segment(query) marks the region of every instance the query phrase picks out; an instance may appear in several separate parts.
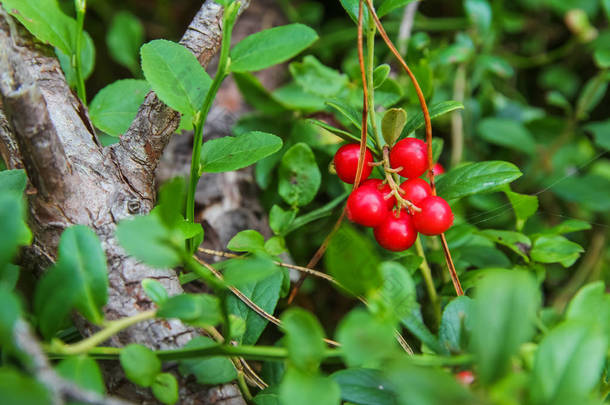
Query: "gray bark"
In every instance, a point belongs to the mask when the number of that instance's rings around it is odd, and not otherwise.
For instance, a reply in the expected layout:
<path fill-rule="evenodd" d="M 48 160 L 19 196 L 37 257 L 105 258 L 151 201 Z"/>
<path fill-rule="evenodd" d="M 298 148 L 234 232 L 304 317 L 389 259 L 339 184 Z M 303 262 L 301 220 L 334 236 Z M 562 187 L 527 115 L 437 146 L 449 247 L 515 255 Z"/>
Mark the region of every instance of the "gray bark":
<path fill-rule="evenodd" d="M 9 168 L 25 168 L 28 175 L 29 224 L 34 235 L 33 246 L 25 253 L 34 269 L 40 269 L 55 260 L 59 237 L 64 229 L 75 224 L 84 224 L 96 230 L 107 256 L 110 287 L 108 304 L 104 309 L 107 319 L 126 317 L 152 308 L 153 304 L 142 291 L 141 282 L 145 277 L 159 280 L 171 295 L 183 292 L 174 270 L 153 269 L 126 255 L 115 237 L 116 223 L 135 214 L 146 214 L 152 209 L 155 198 L 155 170 L 165 148 L 179 124 L 179 115 L 159 101 L 153 92 L 147 96 L 130 128 L 121 138 L 121 142 L 105 149 L 101 146 L 92 128 L 86 110 L 68 86 L 59 65 L 50 48 L 37 42 L 14 20 L 0 8 L 0 152 Z M 117 346 L 138 342 L 155 349 L 169 349 L 182 346 L 198 333 L 177 321 L 148 321 L 134 326 L 117 335 L 108 343 Z M 219 47 L 222 33 L 222 8 L 209 0 L 204 3 L 180 42 L 195 54 L 204 67 L 208 64 Z M 181 384 L 181 404 L 244 404 L 239 391 L 233 383 L 209 389 L 183 380 Z M 138 389 L 128 382 L 120 371 L 116 369 L 107 374 L 109 392 L 138 403 L 155 403 L 148 390 Z M 210 221 L 220 234 L 237 221 L 230 216 L 224 226 L 220 226 L 220 218 L 227 211 L 217 210 Z M 249 215 L 232 228 L 261 227 L 264 222 L 260 217 L 255 225 Z M 245 174 L 225 174 L 222 190 L 237 184 L 226 179 L 249 177 Z M 79 318 L 76 324 L 84 335 L 94 332 L 94 328 Z M 219 204 L 239 210 L 244 199 L 233 197 L 231 204 Z"/>

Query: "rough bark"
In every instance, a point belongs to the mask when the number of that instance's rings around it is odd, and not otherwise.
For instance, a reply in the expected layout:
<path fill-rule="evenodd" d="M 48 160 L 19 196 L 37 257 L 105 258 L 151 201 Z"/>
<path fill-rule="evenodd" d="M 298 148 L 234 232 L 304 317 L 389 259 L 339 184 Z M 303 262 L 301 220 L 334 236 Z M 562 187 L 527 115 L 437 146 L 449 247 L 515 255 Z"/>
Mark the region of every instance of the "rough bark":
<path fill-rule="evenodd" d="M 90 123 L 86 110 L 68 86 L 59 65 L 50 48 L 37 43 L 26 31 L 0 8 L 0 105 L 5 115 L 0 114 L 0 152 L 10 168 L 25 167 L 29 179 L 28 194 L 30 214 L 29 223 L 34 235 L 33 245 L 26 254 L 38 268 L 55 260 L 59 237 L 64 229 L 75 224 L 84 224 L 96 230 L 107 256 L 110 287 L 108 303 L 104 310 L 108 320 L 130 316 L 154 306 L 140 288 L 143 278 L 155 278 L 163 284 L 170 294 L 177 294 L 183 291 L 173 270 L 153 269 L 126 255 L 115 238 L 116 223 L 130 216 L 148 213 L 154 204 L 155 190 L 154 173 L 160 156 L 179 123 L 179 115 L 160 102 L 153 93 L 148 95 L 131 127 L 118 144 L 105 149 L 100 145 Z M 115 336 L 110 343 L 117 346 L 137 342 L 155 349 L 179 348 L 198 333 L 177 321 L 151 321 L 138 324 Z M 205 67 L 220 45 L 222 8 L 211 1 L 206 1 L 189 27 L 181 42 L 194 52 Z M 190 384 L 181 384 L 181 404 L 244 404 L 239 391 L 233 384 L 211 388 Z M 148 390 L 138 390 L 115 370 L 108 374 L 109 391 L 137 403 L 155 403 Z M 80 318 L 76 324 L 83 334 L 90 334 L 94 329 Z"/>

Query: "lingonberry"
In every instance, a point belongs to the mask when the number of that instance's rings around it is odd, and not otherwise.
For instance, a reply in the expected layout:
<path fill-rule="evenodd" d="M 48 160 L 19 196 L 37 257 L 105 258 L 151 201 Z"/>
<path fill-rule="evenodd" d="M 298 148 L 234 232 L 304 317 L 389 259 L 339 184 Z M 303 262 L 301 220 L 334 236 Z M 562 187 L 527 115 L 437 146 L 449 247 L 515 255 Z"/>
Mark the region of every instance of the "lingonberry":
<path fill-rule="evenodd" d="M 399 187 L 405 192 L 402 195 L 403 198 L 411 202 L 417 206 L 421 200 L 422 201 L 425 198 L 432 195 L 432 190 L 429 184 L 424 180 L 420 178 L 412 178 L 414 179 L 409 179 L 402 183 Z"/>
<path fill-rule="evenodd" d="M 360 149 L 360 144 L 346 144 L 339 148 L 334 157 L 334 164 L 335 170 L 339 178 L 346 183 L 353 184 L 356 178 Z M 373 157 L 368 147 L 365 151 L 364 160 L 364 164 L 362 174 L 361 181 L 367 179 L 370 175 L 372 171 L 372 167 L 368 164 L 373 162 Z"/>
<path fill-rule="evenodd" d="M 380 246 L 392 251 L 402 251 L 407 249 L 413 245 L 417 237 L 417 232 L 413 223 L 412 217 L 405 210 L 401 210 L 398 217 L 394 213 L 390 212 L 382 223 L 374 229 L 374 235 Z"/>
<path fill-rule="evenodd" d="M 462 384 L 467 386 L 473 383 L 475 379 L 473 372 L 469 370 L 464 370 L 466 371 L 461 371 L 456 374 L 456 379 Z"/>
<path fill-rule="evenodd" d="M 435 163 L 432 169 L 434 173 L 434 175 L 440 175 L 445 173 L 445 169 L 444 168 L 439 162 Z"/>
<path fill-rule="evenodd" d="M 383 180 L 374 178 L 376 179 L 368 179 L 364 181 L 361 185 L 361 187 L 372 187 L 380 191 L 384 197 L 389 211 L 393 208 L 396 202 L 395 197 L 391 195 L 392 189 L 387 183 L 383 183 Z"/>
<path fill-rule="evenodd" d="M 450 207 L 446 201 L 442 198 L 437 196 L 429 196 L 420 201 L 417 205 L 422 211 L 414 212 L 413 217 L 414 224 L 417 231 L 425 235 L 437 235 L 442 233 L 451 227 L 454 218 Z"/>
<path fill-rule="evenodd" d="M 364 226 L 375 227 L 382 223 L 386 216 L 390 211 L 382 192 L 375 187 L 369 185 L 359 187 L 350 194 L 347 201 L 347 213 L 348 217 L 351 221 Z"/>
<path fill-rule="evenodd" d="M 390 151 L 390 164 L 392 168 L 397 168 L 402 167 L 402 169 L 399 173 L 402 177 L 409 178 L 416 178 L 421 176 L 426 171 L 428 167 L 427 148 L 424 142 L 415 138 L 406 138 L 397 142 Z"/>

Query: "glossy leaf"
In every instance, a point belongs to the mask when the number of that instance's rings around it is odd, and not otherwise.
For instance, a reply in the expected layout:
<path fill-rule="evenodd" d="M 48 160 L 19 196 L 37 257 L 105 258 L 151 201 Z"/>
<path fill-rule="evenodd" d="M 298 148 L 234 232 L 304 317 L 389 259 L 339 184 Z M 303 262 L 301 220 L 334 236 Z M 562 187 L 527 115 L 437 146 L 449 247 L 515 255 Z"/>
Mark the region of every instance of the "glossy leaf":
<path fill-rule="evenodd" d="M 430 106 L 429 109 L 430 118 L 433 119 L 450 112 L 464 108 L 463 104 L 456 101 L 445 101 Z M 402 132 L 401 138 L 405 137 L 414 131 L 420 128 L 424 127 L 425 123 L 423 113 L 419 111 L 410 116 L 404 129 Z"/>
<path fill-rule="evenodd" d="M 151 279 L 147 278 L 147 279 L 142 280 L 142 287 L 147 296 L 154 302 L 159 305 L 163 304 L 169 297 L 167 292 L 161 283 L 155 279 Z"/>
<path fill-rule="evenodd" d="M 16 370 L 5 366 L 0 368 L 0 397 L 5 404 L 33 405 L 52 404 L 52 399 L 51 395 L 43 385 L 35 379 L 20 373 Z"/>
<path fill-rule="evenodd" d="M 304 57 L 302 62 L 294 62 L 290 64 L 289 69 L 296 83 L 300 86 L 307 92 L 314 94 L 321 97 L 331 97 L 337 95 L 340 91 L 344 89 L 348 82 L 348 77 L 331 68 L 324 65 L 312 55 Z"/>
<path fill-rule="evenodd" d="M 379 259 L 375 250 L 370 241 L 357 232 L 350 225 L 343 225 L 335 234 L 328 245 L 327 251 L 324 257 L 326 267 L 331 275 L 345 288 L 352 294 L 358 296 L 364 296 L 368 292 L 376 289 L 382 286 L 383 280 L 380 270 L 378 267 Z"/>
<path fill-rule="evenodd" d="M 182 294 L 171 297 L 160 305 L 157 314 L 161 318 L 176 318 L 193 325 L 204 327 L 209 326 L 214 326 L 220 322 L 222 318 L 219 300 L 215 297 L 208 294 Z"/>
<path fill-rule="evenodd" d="M 393 146 L 396 141 L 399 137 L 406 123 L 407 119 L 407 114 L 405 110 L 400 108 L 393 108 L 386 111 L 382 119 L 381 124 L 381 128 L 384 139 L 389 146 Z"/>
<path fill-rule="evenodd" d="M 317 193 L 321 183 L 321 174 L 316 162 L 315 157 L 309 146 L 304 143 L 298 143 L 287 150 L 281 161 L 279 169 L 279 194 L 290 206 L 304 206 L 311 202 Z"/>
<path fill-rule="evenodd" d="M 565 267 L 571 266 L 584 250 L 580 245 L 570 241 L 562 236 L 555 235 L 551 236 L 541 236 L 535 240 L 532 249 L 530 253 L 532 260 L 542 263 L 553 263 L 560 262 L 565 263 Z"/>
<path fill-rule="evenodd" d="M 523 175 L 518 168 L 511 163 L 500 161 L 487 161 L 476 163 L 466 164 L 451 170 L 438 179 L 437 186 L 438 194 L 447 200 L 452 200 L 475 194 L 496 191 L 503 185 L 511 182 Z"/>
<path fill-rule="evenodd" d="M 24 193 L 27 183 L 27 176 L 24 169 L 16 169 L 14 170 L 6 170 L 0 171 L 0 191 L 3 193 L 10 192 L 20 194 Z"/>
<path fill-rule="evenodd" d="M 439 331 L 439 337 L 440 343 L 446 347 L 449 352 L 458 353 L 467 349 L 468 345 L 467 337 L 472 329 L 472 312 L 473 300 L 466 296 L 461 296 L 454 299 L 444 308 Z"/>
<path fill-rule="evenodd" d="M 161 403 L 171 405 L 177 402 L 179 398 L 178 383 L 176 379 L 173 374 L 167 373 L 161 373 L 156 376 L 155 380 L 151 386 L 153 394 Z"/>
<path fill-rule="evenodd" d="M 286 372 L 279 388 L 280 404 L 301 405 L 309 405 L 313 404 L 320 405 L 340 405 L 340 389 L 337 383 L 329 377 L 323 376 L 319 374 L 309 374 L 294 368 L 289 368 Z"/>
<path fill-rule="evenodd" d="M 483 139 L 490 143 L 515 150 L 528 154 L 534 154 L 536 151 L 536 145 L 533 137 L 529 131 L 522 124 L 511 119 L 503 118 L 487 118 L 479 122 L 477 129 L 477 134 Z"/>
<path fill-rule="evenodd" d="M 126 79 L 119 80 L 105 87 L 97 93 L 91 102 L 89 111 L 91 119 L 94 125 L 106 133 L 113 136 L 118 136 L 126 132 L 136 115 L 139 108 L 150 89 L 149 85 L 145 80 Z"/>
<path fill-rule="evenodd" d="M 192 116 L 201 108 L 203 101 L 212 81 L 194 55 L 187 49 L 181 45 L 167 40 L 154 40 L 142 46 L 141 50 L 142 68 L 146 79 L 159 98 L 167 105 L 180 113 Z"/>
<path fill-rule="evenodd" d="M 377 14 L 379 18 L 380 18 L 398 8 L 403 7 L 416 0 L 385 0 L 380 5 L 377 10 Z"/>
<path fill-rule="evenodd" d="M 295 56 L 316 41 L 318 37 L 314 30 L 302 24 L 290 24 L 264 30 L 250 35 L 242 40 L 233 47 L 230 54 L 231 60 L 230 69 L 234 72 L 238 72 L 257 71 L 285 61 Z"/>
<path fill-rule="evenodd" d="M 227 248 L 236 252 L 247 252 L 252 253 L 259 252 L 264 250 L 264 236 L 257 231 L 253 230 L 245 230 L 237 233 L 228 243 Z"/>
<path fill-rule="evenodd" d="M 3 229 L 0 233 L 0 267 L 3 267 L 9 263 L 17 253 L 19 246 L 29 245 L 32 239 L 32 235 L 25 221 L 26 213 L 26 209 L 21 195 L 23 191 L 15 192 L 10 189 L 19 189 L 22 185 L 22 179 L 16 170 L 9 172 L 0 172 L 1 173 L 11 173 L 11 174 L 0 177 L 0 182 L 4 183 L 0 189 L 0 229 Z"/>
<path fill-rule="evenodd" d="M 338 383 L 340 387 L 342 400 L 363 405 L 393 405 L 397 404 L 397 396 L 390 384 L 380 371 L 374 369 L 360 368 L 350 368 L 333 373 L 331 377 Z"/>
<path fill-rule="evenodd" d="M 267 313 L 273 314 L 279 299 L 284 275 L 279 271 L 257 282 L 239 285 L 240 291 Z M 227 299 L 227 305 L 231 313 L 238 316 L 244 320 L 246 324 L 246 329 L 239 342 L 246 345 L 255 344 L 268 323 L 266 319 L 262 317 L 251 309 L 237 297 L 230 295 Z"/>
<path fill-rule="evenodd" d="M 277 136 L 263 132 L 257 131 L 253 131 L 234 137 L 228 136 L 211 140 L 204 143 L 201 152 L 200 163 L 202 172 L 224 172 L 237 170 L 249 166 L 281 149 L 282 145 L 282 140 Z"/>
<path fill-rule="evenodd" d="M 90 35 L 85 30 L 83 32 L 81 55 L 81 60 L 83 79 L 87 79 L 92 73 L 94 69 L 96 58 L 96 51 L 94 42 Z M 77 84 L 76 73 L 72 65 L 72 56 L 64 53 L 58 48 L 56 48 L 56 53 L 66 79 L 70 87 L 76 88 Z"/>

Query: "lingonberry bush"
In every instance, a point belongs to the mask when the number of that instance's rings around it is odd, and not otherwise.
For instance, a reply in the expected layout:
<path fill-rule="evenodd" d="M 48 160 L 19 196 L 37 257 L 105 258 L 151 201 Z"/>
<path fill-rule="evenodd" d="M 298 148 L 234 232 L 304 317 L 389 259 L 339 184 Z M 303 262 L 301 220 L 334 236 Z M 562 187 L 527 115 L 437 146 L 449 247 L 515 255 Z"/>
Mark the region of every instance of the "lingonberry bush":
<path fill-rule="evenodd" d="M 123 139 L 149 91 L 180 116 L 180 131 L 194 134 L 188 177 L 177 177 L 160 185 L 155 206 L 151 211 L 119 218 L 110 230 L 128 257 L 153 269 L 173 269 L 188 293 L 168 292 L 154 271 L 136 287 L 144 291 L 153 308 L 126 317 L 109 317 L 104 308 L 117 298 L 107 258 L 111 245 L 107 228 L 48 224 L 60 237 L 56 254 L 30 273 L 32 257 L 40 254 L 40 220 L 30 209 L 36 165 L 16 166 L 12 153 L 28 154 L 32 143 L 5 141 L 25 130 L 12 102 L 21 88 L 11 88 L 14 72 L 0 72 L 0 115 L 0 147 L 7 169 L 0 172 L 0 399 L 6 404 L 122 403 L 117 397 L 132 389 L 165 404 L 193 403 L 189 393 L 207 386 L 236 382 L 242 394 L 230 400 L 260 405 L 281 404 L 599 404 L 609 402 L 610 295 L 606 294 L 610 197 L 610 128 L 606 92 L 610 76 L 610 1 L 604 0 L 432 1 L 393 0 L 277 1 L 290 22 L 231 41 L 246 2 L 215 0 L 222 8 L 222 35 L 215 71 L 210 76 L 189 47 L 161 38 L 144 43 L 144 30 L 137 17 L 125 11 L 115 14 L 101 45 L 86 32 L 86 0 L 1 0 L 0 33 L 21 38 L 27 29 L 44 57 L 57 57 L 68 85 L 75 90 L 83 106 L 71 106 L 90 126 L 93 139 L 109 146 Z M 205 173 L 233 172 L 251 166 L 270 225 L 268 235 L 249 228 L 234 234 L 222 252 L 204 247 L 206 239 L 196 201 L 197 186 Z M 231 78 L 252 110 L 238 119 L 231 136 L 209 139 L 210 110 L 225 79 Z M 202 333 L 179 347 L 166 346 L 160 333 L 145 345 L 121 338 L 128 328 L 153 320 L 169 327 L 179 321 Z M 111 57 L 135 76 L 108 84 L 88 102 L 85 81 L 102 61 L 96 49 L 107 45 Z M 279 88 L 267 89 L 254 73 L 285 62 L 289 75 Z M 0 68 L 12 70 L 8 46 L 0 49 Z M 129 388 L 114 385 L 118 365 L 131 384 Z M 35 147 L 53 149 L 41 140 Z"/>

